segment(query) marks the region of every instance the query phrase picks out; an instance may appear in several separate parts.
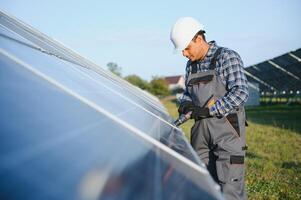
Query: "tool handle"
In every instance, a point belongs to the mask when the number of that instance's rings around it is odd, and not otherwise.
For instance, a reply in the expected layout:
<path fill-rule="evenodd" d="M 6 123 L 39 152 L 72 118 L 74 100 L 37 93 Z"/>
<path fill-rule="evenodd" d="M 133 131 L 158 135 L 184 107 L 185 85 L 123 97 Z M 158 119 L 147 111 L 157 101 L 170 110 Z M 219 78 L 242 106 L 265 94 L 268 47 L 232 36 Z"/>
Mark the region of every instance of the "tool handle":
<path fill-rule="evenodd" d="M 174 125 L 177 126 L 179 126 L 185 122 L 190 119 L 192 112 L 191 110 L 190 112 L 189 112 L 185 114 L 181 114 L 178 119 L 174 121 Z"/>

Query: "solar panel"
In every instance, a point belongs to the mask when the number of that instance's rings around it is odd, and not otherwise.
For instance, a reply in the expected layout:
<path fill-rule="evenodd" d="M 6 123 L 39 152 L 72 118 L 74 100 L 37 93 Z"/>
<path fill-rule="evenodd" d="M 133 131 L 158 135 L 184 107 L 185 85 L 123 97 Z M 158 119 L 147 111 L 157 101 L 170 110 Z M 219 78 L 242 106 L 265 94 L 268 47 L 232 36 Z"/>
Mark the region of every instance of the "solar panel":
<path fill-rule="evenodd" d="M 301 79 L 301 63 L 297 59 L 293 57 L 288 54 L 284 54 L 284 55 L 274 58 L 273 61 L 286 70 L 292 73 Z"/>
<path fill-rule="evenodd" d="M 246 68 L 245 70 L 250 73 L 253 77 L 247 75 L 249 80 L 258 83 L 261 91 L 268 91 L 273 92 L 275 91 L 279 93 L 283 93 L 283 91 L 289 92 L 292 91 L 300 91 L 301 87 L 301 62 L 300 64 L 301 59 L 298 57 L 301 51 L 300 49 L 293 52 L 282 55 L 272 59 Z M 260 80 L 264 82 L 273 87 L 272 89 L 266 85 L 259 81 Z"/>
<path fill-rule="evenodd" d="M 1 111 L 0 116 L 1 137 L 0 154 L 0 199 L 7 199 L 191 199 L 221 199 L 221 194 L 216 185 L 181 131 L 170 123 L 172 121 L 161 104 L 153 97 L 149 96 L 114 76 L 98 68 L 83 58 L 42 35 L 28 31 L 31 27 L 1 12 L 0 24 L 0 89 L 1 93 L 0 104 Z M 36 38 L 43 38 L 43 45 L 37 42 Z"/>
<path fill-rule="evenodd" d="M 296 55 L 297 57 L 301 59 L 301 47 L 300 49 L 296 49 L 298 50 L 292 52 L 292 54 Z"/>

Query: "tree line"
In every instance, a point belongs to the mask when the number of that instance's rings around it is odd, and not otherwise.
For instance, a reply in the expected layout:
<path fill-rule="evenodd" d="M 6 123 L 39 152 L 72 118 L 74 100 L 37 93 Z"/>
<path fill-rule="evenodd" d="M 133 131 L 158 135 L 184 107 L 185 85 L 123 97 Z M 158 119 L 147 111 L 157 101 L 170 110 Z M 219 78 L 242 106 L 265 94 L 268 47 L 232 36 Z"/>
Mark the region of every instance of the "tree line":
<path fill-rule="evenodd" d="M 143 90 L 147 91 L 156 96 L 160 97 L 164 97 L 170 95 L 170 92 L 168 88 L 168 85 L 164 77 L 157 76 L 153 76 L 151 80 L 152 81 L 147 82 L 149 81 L 144 80 L 137 75 L 134 74 L 123 77 L 121 72 L 122 68 L 115 63 L 113 62 L 109 62 L 107 65 L 108 70 L 115 74 L 116 75 L 121 77 L 128 81 L 130 83 L 142 89 Z"/>

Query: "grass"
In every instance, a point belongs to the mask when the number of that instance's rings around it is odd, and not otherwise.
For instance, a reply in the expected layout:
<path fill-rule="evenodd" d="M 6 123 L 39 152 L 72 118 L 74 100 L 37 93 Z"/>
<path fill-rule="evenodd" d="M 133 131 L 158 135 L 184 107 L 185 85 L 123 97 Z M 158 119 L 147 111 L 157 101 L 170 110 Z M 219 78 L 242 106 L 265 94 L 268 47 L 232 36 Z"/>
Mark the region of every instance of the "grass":
<path fill-rule="evenodd" d="M 301 134 L 301 106 L 297 106 L 275 105 L 276 106 L 271 106 L 253 107 L 247 108 L 247 118 L 251 120 L 253 122 L 257 124 L 270 125 L 277 127 L 291 130 L 297 132 Z"/>
<path fill-rule="evenodd" d="M 247 113 L 249 124 L 247 128 L 247 143 L 249 147 L 246 158 L 246 163 L 247 167 L 246 174 L 246 185 L 249 199 L 286 199 L 301 199 L 301 106 L 295 106 L 289 107 L 287 106 L 273 106 L 269 107 L 256 107 L 247 109 Z M 161 100 L 173 118 L 177 118 L 177 108 L 174 102 L 167 100 Z M 190 138 L 190 129 L 193 124 L 192 119 L 181 126 L 188 139 Z"/>

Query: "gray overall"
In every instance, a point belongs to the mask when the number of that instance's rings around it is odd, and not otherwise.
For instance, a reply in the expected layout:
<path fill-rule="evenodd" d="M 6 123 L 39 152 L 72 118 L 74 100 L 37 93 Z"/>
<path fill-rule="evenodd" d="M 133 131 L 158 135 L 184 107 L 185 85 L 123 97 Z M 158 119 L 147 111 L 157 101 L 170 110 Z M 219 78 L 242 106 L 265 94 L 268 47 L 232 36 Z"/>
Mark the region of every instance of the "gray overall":
<path fill-rule="evenodd" d="M 234 199 L 247 199 L 244 187 L 244 160 L 246 147 L 245 140 L 245 112 L 243 106 L 228 114 L 226 117 L 212 117 L 196 121 L 191 130 L 191 144 L 201 159 L 207 166 L 210 173 L 217 183 L 221 186 L 225 199 L 231 200 Z M 193 68 L 193 63 L 192 66 L 192 73 L 188 76 L 187 83 L 187 88 L 194 104 L 205 108 L 208 102 L 212 98 L 217 99 L 222 97 L 227 93 L 226 88 L 221 79 L 216 73 L 215 69 L 217 56 L 220 54 L 221 48 L 219 48 L 215 53 L 213 57 L 208 71 L 202 72 L 196 72 Z"/>

